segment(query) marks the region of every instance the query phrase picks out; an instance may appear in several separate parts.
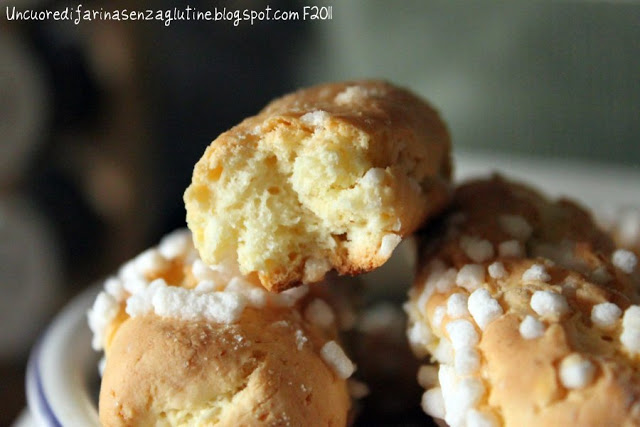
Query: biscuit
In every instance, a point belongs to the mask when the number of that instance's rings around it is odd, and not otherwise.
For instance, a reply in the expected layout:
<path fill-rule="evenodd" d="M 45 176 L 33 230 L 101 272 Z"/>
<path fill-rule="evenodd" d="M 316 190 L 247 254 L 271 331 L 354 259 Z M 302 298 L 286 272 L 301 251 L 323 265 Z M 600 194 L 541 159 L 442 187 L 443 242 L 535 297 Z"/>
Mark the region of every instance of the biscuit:
<path fill-rule="evenodd" d="M 166 237 L 158 247 L 147 250 L 121 268 L 117 276 L 108 279 L 88 314 L 89 324 L 94 334 L 93 348 L 105 351 L 105 361 L 99 399 L 99 418 L 104 426 L 165 425 L 347 425 L 351 403 L 347 380 L 356 368 L 339 344 L 338 333 L 339 313 L 334 312 L 322 283 L 310 290 L 306 285 L 276 295 L 240 275 L 233 264 L 208 267 L 198 258 L 189 232 L 181 231 Z"/>
<path fill-rule="evenodd" d="M 195 166 L 192 181 L 184 196 L 188 224 L 201 257 L 207 264 L 216 265 L 229 258 L 237 259 L 242 275 L 255 275 L 266 289 L 277 291 L 321 280 L 327 271 L 334 269 L 341 274 L 354 275 L 374 269 L 386 261 L 402 238 L 412 233 L 429 217 L 442 209 L 449 199 L 450 161 L 450 138 L 447 130 L 437 113 L 426 102 L 409 92 L 381 81 L 356 81 L 321 85 L 302 90 L 275 100 L 259 113 L 220 135 L 206 150 Z"/>
<path fill-rule="evenodd" d="M 638 291 L 640 276 L 631 252 L 620 252 L 608 235 L 595 226 L 589 214 L 568 200 L 548 201 L 529 187 L 495 178 L 470 182 L 457 189 L 451 210 L 442 221 L 421 235 L 420 270 L 405 307 L 409 317 L 408 338 L 416 354 L 430 357 L 434 364 L 422 366 L 418 380 L 426 390 L 422 399 L 422 408 L 432 416 L 444 419 L 450 426 L 479 425 L 533 426 L 600 425 L 640 425 L 640 311 Z"/>

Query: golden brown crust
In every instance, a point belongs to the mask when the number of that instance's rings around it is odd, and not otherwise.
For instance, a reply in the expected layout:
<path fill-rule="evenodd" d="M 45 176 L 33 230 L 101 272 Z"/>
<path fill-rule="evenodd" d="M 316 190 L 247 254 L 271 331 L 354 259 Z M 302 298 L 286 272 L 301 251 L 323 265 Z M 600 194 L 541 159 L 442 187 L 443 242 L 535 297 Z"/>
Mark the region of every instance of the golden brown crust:
<path fill-rule="evenodd" d="M 450 209 L 451 215 L 462 213 L 465 219 L 456 232 L 456 236 L 447 240 L 438 247 L 437 257 L 451 263 L 455 268 L 460 268 L 466 264 L 472 262 L 460 247 L 460 236 L 465 235 L 472 236 L 490 241 L 497 254 L 500 243 L 511 240 L 519 240 L 506 231 L 499 221 L 500 215 L 511 215 L 523 217 L 532 228 L 532 234 L 530 238 L 521 241 L 526 252 L 526 264 L 531 264 L 538 258 L 550 258 L 547 248 L 563 249 L 563 253 L 555 253 L 551 261 L 562 267 L 587 276 L 601 266 L 613 275 L 615 279 L 600 284 L 609 292 L 617 294 L 629 304 L 629 296 L 634 295 L 634 300 L 638 298 L 634 279 L 615 268 L 611 262 L 611 256 L 616 247 L 610 236 L 595 225 L 590 214 L 573 201 L 566 199 L 550 202 L 530 187 L 516 182 L 510 182 L 499 176 L 495 176 L 491 179 L 475 181 L 462 185 L 457 189 Z M 431 239 L 418 239 L 421 245 L 419 257 L 424 260 L 434 257 Z M 517 257 L 497 257 L 492 258 L 508 263 L 512 259 L 518 263 L 524 262 Z M 562 259 L 558 256 L 569 251 L 574 251 L 570 259 Z"/>
<path fill-rule="evenodd" d="M 275 100 L 263 109 L 259 115 L 263 121 L 268 116 L 269 122 L 289 119 L 298 120 L 305 114 L 320 110 L 326 112 L 336 120 L 349 124 L 370 136 L 371 146 L 370 157 L 375 167 L 384 167 L 396 165 L 406 168 L 411 168 L 417 180 L 426 177 L 440 176 L 446 179 L 451 176 L 450 149 L 450 137 L 447 129 L 436 111 L 424 101 L 409 91 L 379 80 L 363 80 L 319 85 L 298 91 Z M 340 96 L 350 88 L 358 88 L 352 96 L 343 98 L 345 102 L 340 102 Z M 411 147 L 401 147 L 402 143 Z"/>
<path fill-rule="evenodd" d="M 322 271 L 306 276 L 307 262 L 314 257 L 342 274 L 353 275 L 372 270 L 385 262 L 399 239 L 412 233 L 429 217 L 441 210 L 449 199 L 449 183 L 451 172 L 449 134 L 438 113 L 416 95 L 382 81 L 367 80 L 320 85 L 299 91 L 275 100 L 256 116 L 249 118 L 217 138 L 207 149 L 194 169 L 192 184 L 185 193 L 188 223 L 201 256 L 206 263 L 218 263 L 225 256 L 238 256 L 243 274 L 257 273 L 264 287 L 277 291 L 319 280 L 325 275 Z M 384 236 L 390 236 L 389 242 L 382 244 Z M 274 243 L 263 243 L 272 238 Z M 371 184 L 363 183 L 370 178 Z"/>
<path fill-rule="evenodd" d="M 350 403 L 345 381 L 339 378 L 318 355 L 327 337 L 305 324 L 295 311 L 246 309 L 238 323 L 226 325 L 213 325 L 209 323 L 179 321 L 152 315 L 130 318 L 119 328 L 107 353 L 107 361 L 100 396 L 100 419 L 104 426 L 159 425 L 174 425 L 181 423 L 192 425 L 299 425 L 303 424 L 345 426 Z M 298 339 L 307 341 L 296 341 L 296 331 L 301 331 Z"/>
<path fill-rule="evenodd" d="M 637 270 L 630 274 L 616 267 L 611 260 L 616 248 L 609 236 L 595 226 L 589 214 L 569 200 L 550 202 L 528 187 L 495 177 L 489 180 L 474 181 L 461 186 L 455 193 L 452 209 L 440 228 L 435 227 L 422 236 L 421 267 L 407 306 L 411 325 L 424 324 L 434 336 L 433 340 L 413 338 L 416 351 L 431 353 L 441 365 L 453 366 L 457 349 L 448 355 L 441 342 L 451 340 L 449 325 L 456 320 L 467 320 L 473 324 L 479 340 L 467 348 L 479 355 L 478 369 L 462 364 L 474 373 L 455 371 L 459 378 L 469 377 L 480 380 L 485 390 L 473 407 L 498 424 L 518 426 L 551 425 L 638 425 L 640 421 L 640 360 L 621 343 L 622 326 L 619 319 L 609 329 L 593 324 L 591 316 L 593 306 L 610 301 L 623 311 L 640 300 L 638 293 L 639 276 Z M 485 326 L 468 304 L 469 313 L 447 305 L 452 294 L 473 295 L 475 288 L 485 289 L 500 306 Z M 455 275 L 470 263 L 479 265 L 484 276 L 477 286 L 466 284 Z M 562 363 L 570 354 L 578 354 L 587 367 L 580 374 L 562 370 Z M 559 305 L 537 306 L 531 298 L 538 290 L 551 292 Z M 452 283 L 435 283 L 433 271 L 453 268 Z M 516 241 L 522 253 L 502 253 L 499 246 L 506 241 Z M 522 324 L 527 316 L 538 322 L 542 330 L 529 329 Z M 437 405 L 428 403 L 429 409 L 437 412 Z M 569 376 L 569 380 L 562 379 L 562 372 Z M 577 379 L 578 386 L 570 382 Z"/>
<path fill-rule="evenodd" d="M 89 323 L 100 348 L 104 346 L 106 363 L 102 379 L 99 402 L 100 421 L 104 426 L 191 425 L 295 425 L 342 426 L 347 424 L 351 403 L 346 381 L 355 368 L 339 345 L 338 329 L 342 312 L 333 307 L 345 309 L 350 305 L 345 286 L 334 293 L 329 283 L 315 284 L 312 289 L 302 288 L 279 294 L 269 293 L 248 278 L 239 276 L 234 265 L 221 265 L 214 269 L 207 268 L 197 257 L 189 233 L 181 232 L 165 238 L 158 247 L 149 249 L 122 267 L 117 276 L 108 279 L 89 314 Z"/>

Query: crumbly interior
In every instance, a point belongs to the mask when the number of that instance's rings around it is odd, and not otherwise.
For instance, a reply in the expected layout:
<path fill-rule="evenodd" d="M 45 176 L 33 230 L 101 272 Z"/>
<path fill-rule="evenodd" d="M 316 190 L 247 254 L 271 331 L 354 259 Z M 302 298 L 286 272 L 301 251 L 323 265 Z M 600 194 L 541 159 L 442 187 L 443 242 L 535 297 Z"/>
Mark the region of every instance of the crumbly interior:
<path fill-rule="evenodd" d="M 332 126 L 331 131 L 323 127 L 290 126 L 275 120 L 262 124 L 262 136 L 247 134 L 242 144 L 226 147 L 224 155 L 210 156 L 203 179 L 196 180 L 187 193 L 187 199 L 196 199 L 198 206 L 187 214 L 196 244 L 205 262 L 214 263 L 236 255 L 242 273 L 272 271 L 275 276 L 302 272 L 303 282 L 313 282 L 321 279 L 332 264 L 339 264 L 336 253 L 346 257 L 363 257 L 368 247 L 381 247 L 384 235 L 396 233 L 401 228 L 394 209 L 391 182 L 394 178 L 392 169 L 374 168 L 367 156 L 368 136 L 345 125 Z"/>

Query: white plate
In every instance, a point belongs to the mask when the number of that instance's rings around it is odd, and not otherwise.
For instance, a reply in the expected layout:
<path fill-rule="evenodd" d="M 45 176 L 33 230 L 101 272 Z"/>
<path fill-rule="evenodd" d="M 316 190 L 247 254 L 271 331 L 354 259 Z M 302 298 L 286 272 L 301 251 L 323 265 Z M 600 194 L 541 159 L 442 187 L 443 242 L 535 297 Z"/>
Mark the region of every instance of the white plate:
<path fill-rule="evenodd" d="M 37 426 L 98 426 L 95 385 L 99 355 L 90 348 L 91 335 L 86 322 L 86 312 L 91 305 L 99 288 L 95 286 L 74 299 L 54 320 L 33 349 L 27 370 L 27 394 L 30 411 Z M 456 155 L 456 177 L 458 181 L 474 176 L 485 175 L 498 171 L 508 176 L 531 183 L 552 196 L 569 195 L 594 209 L 600 209 L 603 205 L 622 206 L 640 206 L 640 171 L 602 165 L 560 161 L 543 161 L 514 157 L 491 155 L 484 153 L 464 153 Z M 406 262 L 392 263 L 392 267 L 404 266 Z"/>
<path fill-rule="evenodd" d="M 91 347 L 91 333 L 87 325 L 86 314 L 101 286 L 94 286 L 72 300 L 56 317 L 41 337 L 32 350 L 27 367 L 26 382 L 27 399 L 31 415 L 36 426 L 99 426 L 92 381 L 97 378 L 97 363 L 99 356 Z"/>

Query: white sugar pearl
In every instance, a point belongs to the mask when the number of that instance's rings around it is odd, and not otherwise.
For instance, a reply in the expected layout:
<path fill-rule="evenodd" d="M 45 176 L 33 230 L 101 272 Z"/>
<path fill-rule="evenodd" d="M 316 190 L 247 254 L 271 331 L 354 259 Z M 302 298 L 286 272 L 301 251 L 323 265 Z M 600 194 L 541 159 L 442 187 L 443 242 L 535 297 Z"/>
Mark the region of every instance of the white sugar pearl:
<path fill-rule="evenodd" d="M 617 267 L 624 272 L 629 274 L 633 272 L 637 264 L 637 258 L 634 253 L 628 250 L 622 249 L 617 249 L 612 255 L 612 263 Z"/>
<path fill-rule="evenodd" d="M 483 266 L 478 264 L 467 264 L 461 268 L 456 277 L 456 283 L 457 285 L 470 291 L 474 290 L 481 286 L 484 281 L 485 275 L 485 271 Z"/>
<path fill-rule="evenodd" d="M 469 348 L 461 348 L 463 349 L 456 350 L 454 356 L 454 367 L 457 374 L 461 376 L 466 376 L 472 374 L 479 369 L 480 365 L 480 358 L 479 354 L 475 349 Z"/>
<path fill-rule="evenodd" d="M 429 345 L 433 340 L 433 335 L 429 328 L 425 324 L 420 322 L 415 322 L 407 331 L 407 337 L 412 346 L 419 347 L 425 347 Z"/>
<path fill-rule="evenodd" d="M 633 354 L 640 353 L 640 306 L 636 305 L 632 305 L 626 309 L 622 321 L 623 330 L 620 339 L 621 342 L 626 349 Z"/>
<path fill-rule="evenodd" d="M 610 329 L 614 327 L 616 323 L 622 315 L 622 310 L 618 306 L 610 302 L 606 302 L 594 305 L 591 312 L 591 319 L 593 324 L 602 329 Z"/>
<path fill-rule="evenodd" d="M 582 388 L 590 384 L 593 379 L 595 372 L 595 366 L 587 359 L 577 353 L 572 353 L 563 359 L 560 365 L 560 378 L 563 385 L 569 389 L 573 389 Z"/>
<path fill-rule="evenodd" d="M 490 241 L 469 236 L 462 236 L 460 240 L 460 246 L 467 256 L 475 263 L 481 263 L 494 257 L 494 248 Z"/>
<path fill-rule="evenodd" d="M 640 305 L 630 305 L 625 311 L 623 318 L 623 327 L 628 328 L 633 328 L 640 329 Z"/>
<path fill-rule="evenodd" d="M 490 277 L 497 279 L 503 278 L 507 276 L 507 272 L 502 262 L 496 261 L 489 265 L 488 270 Z"/>
<path fill-rule="evenodd" d="M 441 306 L 439 306 L 435 308 L 432 320 L 432 323 L 435 328 L 440 328 L 442 324 L 443 319 L 446 313 L 446 309 Z"/>
<path fill-rule="evenodd" d="M 546 316 L 559 317 L 569 311 L 569 307 L 565 297 L 556 293 L 545 290 L 537 291 L 532 295 L 530 303 L 531 308 L 538 314 L 543 317 Z"/>
<path fill-rule="evenodd" d="M 640 329 L 624 328 L 622 333 L 620 336 L 620 340 L 624 347 L 632 354 L 636 354 L 640 353 Z"/>
<path fill-rule="evenodd" d="M 533 264 L 530 268 L 523 272 L 522 276 L 522 280 L 527 282 L 532 281 L 548 282 L 552 278 L 546 271 L 545 266 L 538 264 Z"/>
<path fill-rule="evenodd" d="M 493 414 L 482 411 L 482 412 L 475 409 L 470 409 L 466 415 L 466 427 L 495 427 L 499 425 L 499 423 L 496 416 Z"/>
<path fill-rule="evenodd" d="M 443 396 L 442 391 L 440 387 L 434 387 L 424 392 L 421 401 L 421 406 L 424 412 L 429 415 L 433 417 L 443 419 L 445 416 L 445 409 Z"/>
<path fill-rule="evenodd" d="M 155 248 L 151 248 L 143 252 L 137 256 L 134 260 L 134 264 L 139 273 L 145 274 L 150 272 L 154 272 L 162 269 L 166 267 L 169 261 Z"/>
<path fill-rule="evenodd" d="M 454 360 L 454 352 L 450 341 L 446 339 L 441 339 L 433 353 L 433 357 L 434 357 L 436 361 L 442 365 L 447 364 L 453 364 Z"/>
<path fill-rule="evenodd" d="M 483 330 L 493 321 L 503 314 L 503 310 L 498 301 L 491 297 L 490 293 L 486 289 L 482 288 L 474 291 L 470 296 L 468 300 L 468 308 L 476 323 Z"/>
<path fill-rule="evenodd" d="M 526 339 L 535 339 L 540 337 L 544 334 L 545 330 L 544 324 L 530 315 L 527 315 L 521 323 L 519 327 L 519 331 L 522 337 Z"/>
<path fill-rule="evenodd" d="M 455 320 L 447 323 L 446 328 L 449 337 L 454 350 L 458 350 L 467 347 L 474 347 L 479 341 L 479 336 L 472 323 L 466 320 L 461 319 L 459 320 Z"/>
<path fill-rule="evenodd" d="M 447 303 L 447 315 L 451 318 L 457 318 L 465 316 L 469 314 L 467 307 L 468 296 L 463 293 L 454 293 L 448 298 Z"/>
<path fill-rule="evenodd" d="M 522 216 L 516 215 L 509 215 L 505 214 L 500 216 L 498 220 L 500 225 L 502 229 L 513 237 L 520 240 L 526 240 L 531 236 L 533 229 L 529 223 Z"/>

